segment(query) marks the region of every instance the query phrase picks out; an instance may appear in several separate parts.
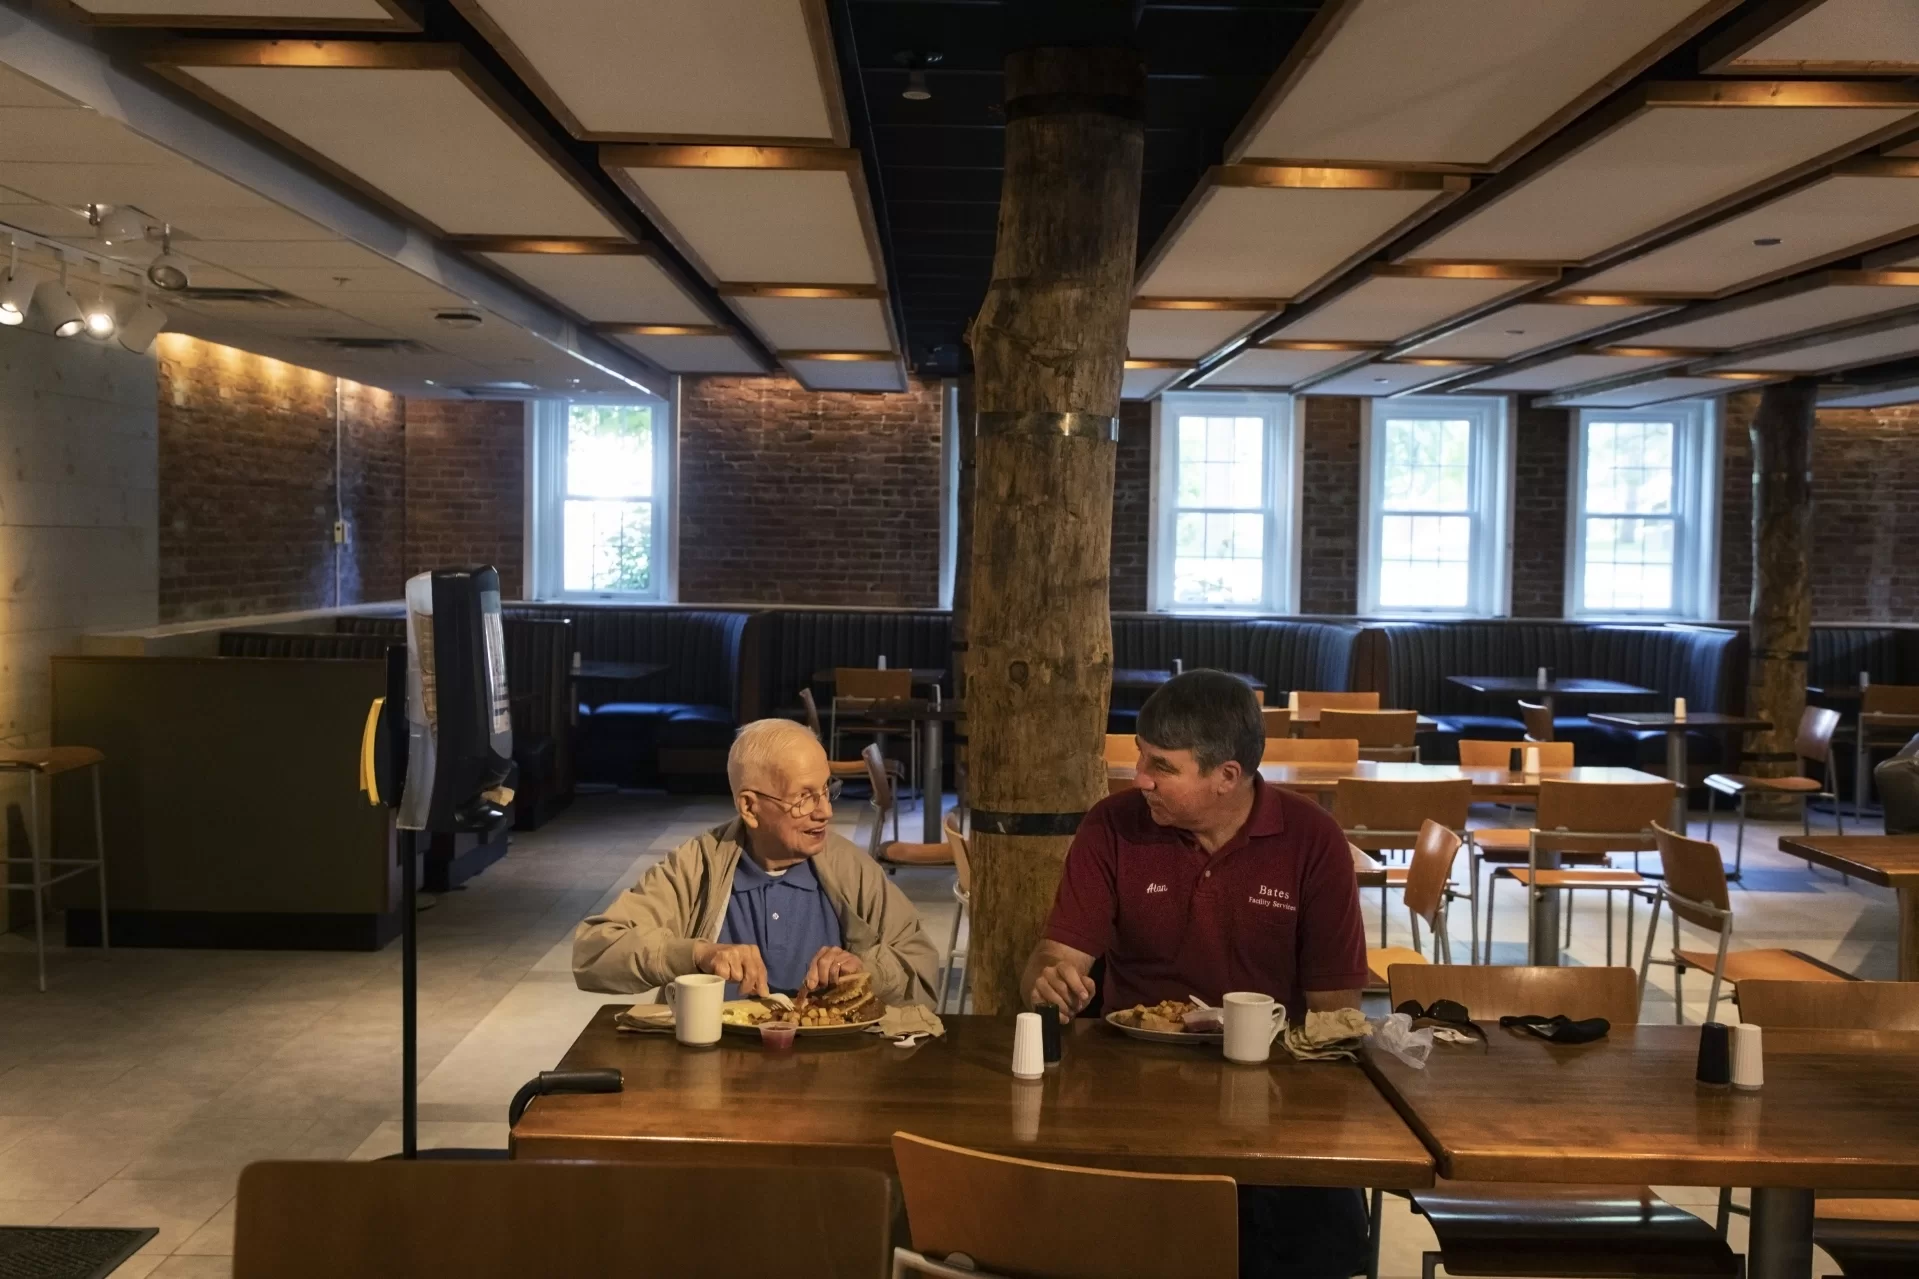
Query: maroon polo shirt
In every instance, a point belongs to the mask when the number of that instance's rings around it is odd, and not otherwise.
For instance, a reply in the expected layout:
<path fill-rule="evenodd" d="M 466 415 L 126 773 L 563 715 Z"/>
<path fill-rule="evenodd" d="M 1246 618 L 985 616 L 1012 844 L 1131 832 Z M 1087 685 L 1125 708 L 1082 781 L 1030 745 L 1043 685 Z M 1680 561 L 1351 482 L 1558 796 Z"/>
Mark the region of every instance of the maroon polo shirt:
<path fill-rule="evenodd" d="M 1337 822 L 1316 804 L 1255 779 L 1254 805 L 1246 823 L 1228 843 L 1209 856 L 1188 833 L 1154 823 L 1142 793 L 1135 789 L 1100 801 L 1082 820 L 1068 854 L 1045 937 L 1106 960 L 1103 1003 L 1107 1011 L 1193 995 L 1215 1004 L 1228 991 L 1263 991 L 1286 1005 L 1290 1018 L 1304 1017 L 1304 991 L 1360 989 L 1369 981 L 1358 887 L 1348 844 Z"/>

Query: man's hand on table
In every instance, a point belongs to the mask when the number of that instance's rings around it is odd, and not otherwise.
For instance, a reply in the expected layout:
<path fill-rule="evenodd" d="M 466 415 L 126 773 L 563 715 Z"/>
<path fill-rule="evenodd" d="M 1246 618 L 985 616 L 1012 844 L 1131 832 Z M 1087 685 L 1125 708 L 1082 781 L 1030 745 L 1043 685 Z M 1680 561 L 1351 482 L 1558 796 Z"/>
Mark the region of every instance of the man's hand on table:
<path fill-rule="evenodd" d="M 769 993 L 765 964 L 757 946 L 749 944 L 721 944 L 709 942 L 700 942 L 695 945 L 694 959 L 699 970 L 738 984 L 742 997 L 752 997 Z"/>
<path fill-rule="evenodd" d="M 813 958 L 806 976 L 804 990 L 809 991 L 821 990 L 831 985 L 842 977 L 863 971 L 863 964 L 859 957 L 841 948 L 834 946 L 826 946 L 821 948 Z"/>

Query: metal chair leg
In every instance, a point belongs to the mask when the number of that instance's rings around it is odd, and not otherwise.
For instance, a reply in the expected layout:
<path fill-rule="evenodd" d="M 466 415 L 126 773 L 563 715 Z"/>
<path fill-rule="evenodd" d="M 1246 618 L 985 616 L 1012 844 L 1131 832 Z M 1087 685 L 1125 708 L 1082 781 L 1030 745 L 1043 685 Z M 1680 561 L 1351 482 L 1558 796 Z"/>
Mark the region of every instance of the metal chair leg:
<path fill-rule="evenodd" d="M 103 812 L 100 775 L 101 767 L 97 762 L 91 769 L 96 842 L 95 851 L 98 861 L 96 868 L 99 888 L 100 908 L 100 943 L 104 959 L 110 947 L 109 928 L 109 915 L 105 858 Z"/>
<path fill-rule="evenodd" d="M 1374 1187 L 1370 1192 L 1369 1213 L 1369 1257 L 1367 1271 L 1367 1279 L 1378 1279 L 1381 1238 L 1383 1231 L 1383 1190 Z"/>
<path fill-rule="evenodd" d="M 1487 895 L 1485 938 L 1485 956 L 1483 962 L 1489 965 L 1492 958 L 1494 917 L 1493 912 L 1496 895 L 1496 888 L 1498 871 L 1496 867 L 1488 879 L 1486 891 Z M 1529 943 L 1529 963 L 1530 961 L 1530 927 L 1528 931 Z"/>
<path fill-rule="evenodd" d="M 1735 881 L 1743 880 L 1743 840 L 1747 819 L 1747 793 L 1742 791 L 1738 797 L 1737 810 L 1737 833 L 1734 871 L 1730 878 Z"/>
<path fill-rule="evenodd" d="M 944 1014 L 948 985 L 955 966 L 955 953 L 964 911 L 964 906 L 955 900 L 955 911 L 954 920 L 950 935 L 946 961 L 942 968 L 936 996 L 936 1013 Z"/>
<path fill-rule="evenodd" d="M 1706 827 L 1704 839 L 1708 842 L 1712 842 L 1712 837 L 1716 804 L 1716 791 L 1708 786 L 1705 790 L 1706 806 Z"/>
<path fill-rule="evenodd" d="M 1675 983 L 1674 992 L 1675 1014 L 1675 1024 L 1684 1025 L 1683 1008 L 1683 974 L 1686 964 L 1678 955 L 1679 939 L 1678 915 L 1676 909 L 1671 915 L 1673 939 Z"/>
<path fill-rule="evenodd" d="M 1732 1191 L 1730 1187 L 1720 1187 L 1715 1224 L 1716 1233 L 1722 1241 L 1727 1237 L 1732 1206 Z"/>
<path fill-rule="evenodd" d="M 1606 905 L 1606 962 L 1608 967 L 1613 966 L 1614 948 L 1614 929 L 1613 892 L 1605 891 Z"/>

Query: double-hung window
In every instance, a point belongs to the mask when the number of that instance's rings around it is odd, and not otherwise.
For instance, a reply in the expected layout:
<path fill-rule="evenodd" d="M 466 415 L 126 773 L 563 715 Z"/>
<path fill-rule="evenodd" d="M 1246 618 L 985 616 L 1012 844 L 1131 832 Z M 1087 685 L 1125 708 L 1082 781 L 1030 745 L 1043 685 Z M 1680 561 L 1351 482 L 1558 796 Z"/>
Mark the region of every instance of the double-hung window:
<path fill-rule="evenodd" d="M 670 407 L 664 400 L 637 397 L 618 400 L 541 401 L 535 408 L 531 445 L 533 485 L 531 511 L 534 592 L 537 597 L 607 600 L 659 600 L 672 598 L 673 555 L 670 503 L 673 468 L 673 433 Z"/>
<path fill-rule="evenodd" d="M 1154 514 L 1150 593 L 1153 607 L 1163 611 L 1240 610 L 1252 612 L 1289 612 L 1297 609 L 1296 539 L 1299 467 L 1292 401 L 1289 396 L 1195 393 L 1163 395 L 1155 403 Z"/>
<path fill-rule="evenodd" d="M 1689 401 L 1631 412 L 1590 408 L 1580 411 L 1573 428 L 1572 491 L 1567 611 L 1571 617 L 1711 618 L 1716 612 L 1717 547 L 1715 536 L 1719 463 L 1714 401 Z"/>
<path fill-rule="evenodd" d="M 1510 417 L 1505 399 L 1466 396 L 1369 400 L 1363 438 L 1363 456 L 1366 479 L 1360 580 L 1361 612 L 1498 616 L 1509 610 L 1509 523 L 1512 449 Z"/>

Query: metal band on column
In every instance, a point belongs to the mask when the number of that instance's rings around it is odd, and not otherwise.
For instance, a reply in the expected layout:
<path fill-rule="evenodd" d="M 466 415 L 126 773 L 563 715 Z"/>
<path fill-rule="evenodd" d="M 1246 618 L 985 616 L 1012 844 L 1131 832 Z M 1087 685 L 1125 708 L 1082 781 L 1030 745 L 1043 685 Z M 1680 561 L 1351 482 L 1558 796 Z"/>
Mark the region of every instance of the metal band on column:
<path fill-rule="evenodd" d="M 981 412 L 976 415 L 976 430 L 979 437 L 1024 435 L 1039 438 L 1080 438 L 1113 441 L 1118 439 L 1118 417 L 1080 412 Z"/>

